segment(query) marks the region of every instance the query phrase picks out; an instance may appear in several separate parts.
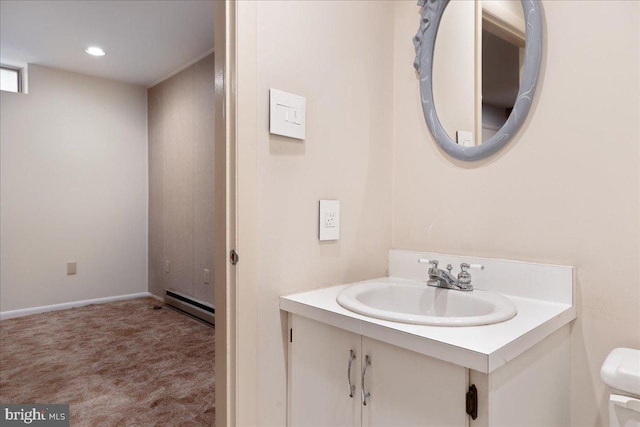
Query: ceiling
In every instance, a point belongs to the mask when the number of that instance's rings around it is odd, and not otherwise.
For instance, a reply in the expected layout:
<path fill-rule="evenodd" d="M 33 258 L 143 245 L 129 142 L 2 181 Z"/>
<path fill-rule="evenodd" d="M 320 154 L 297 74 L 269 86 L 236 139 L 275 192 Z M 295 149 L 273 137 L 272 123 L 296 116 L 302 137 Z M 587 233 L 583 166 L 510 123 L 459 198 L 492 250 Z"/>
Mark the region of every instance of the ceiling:
<path fill-rule="evenodd" d="M 32 63 L 149 87 L 212 50 L 214 45 L 213 14 L 213 0 L 143 0 L 45 1 L 0 0 L 0 62 L 7 65 Z M 108 53 L 102 57 L 92 57 L 83 51 L 90 46 L 99 46 Z"/>

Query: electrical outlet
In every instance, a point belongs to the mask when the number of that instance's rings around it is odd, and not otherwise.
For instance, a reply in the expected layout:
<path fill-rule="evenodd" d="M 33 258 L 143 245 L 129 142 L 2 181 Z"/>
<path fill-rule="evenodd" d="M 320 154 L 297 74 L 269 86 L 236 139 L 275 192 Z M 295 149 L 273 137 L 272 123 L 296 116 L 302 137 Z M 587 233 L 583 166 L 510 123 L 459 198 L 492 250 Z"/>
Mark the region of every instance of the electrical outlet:
<path fill-rule="evenodd" d="M 319 240 L 324 241 L 339 240 L 340 224 L 340 204 L 339 200 L 319 200 Z"/>
<path fill-rule="evenodd" d="M 71 262 L 67 262 L 67 275 L 76 275 L 77 273 L 77 262 L 73 261 Z"/>
<path fill-rule="evenodd" d="M 324 226 L 327 228 L 336 228 L 337 214 L 336 212 L 328 212 L 326 213 L 325 214 L 325 222 Z"/>
<path fill-rule="evenodd" d="M 165 260 L 165 273 L 170 273 L 170 262 L 169 260 Z"/>
<path fill-rule="evenodd" d="M 205 268 L 204 271 L 204 282 L 205 284 L 209 284 L 210 282 L 210 270 Z"/>
<path fill-rule="evenodd" d="M 460 145 L 465 146 L 473 146 L 473 133 L 470 131 L 457 131 L 456 134 L 457 143 Z"/>

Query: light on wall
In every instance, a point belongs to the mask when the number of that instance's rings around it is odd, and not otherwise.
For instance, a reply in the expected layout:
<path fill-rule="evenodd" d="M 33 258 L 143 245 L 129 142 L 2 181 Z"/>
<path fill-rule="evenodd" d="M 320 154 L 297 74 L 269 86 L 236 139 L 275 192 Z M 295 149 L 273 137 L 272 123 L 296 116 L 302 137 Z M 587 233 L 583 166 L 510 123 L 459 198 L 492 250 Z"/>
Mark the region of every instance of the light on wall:
<path fill-rule="evenodd" d="M 85 51 L 86 53 L 93 56 L 103 56 L 106 54 L 104 50 L 98 47 L 92 46 L 85 49 Z"/>

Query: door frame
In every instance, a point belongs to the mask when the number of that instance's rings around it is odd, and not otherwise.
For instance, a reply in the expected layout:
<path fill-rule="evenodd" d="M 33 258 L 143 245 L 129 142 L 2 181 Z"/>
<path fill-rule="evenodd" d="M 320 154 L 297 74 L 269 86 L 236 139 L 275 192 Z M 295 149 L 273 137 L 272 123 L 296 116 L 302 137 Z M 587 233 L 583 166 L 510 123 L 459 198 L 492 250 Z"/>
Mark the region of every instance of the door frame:
<path fill-rule="evenodd" d="M 226 284 L 215 288 L 216 314 L 216 426 L 258 426 L 257 402 L 258 398 L 257 369 L 258 303 L 257 280 L 258 276 L 257 165 L 257 3 L 253 1 L 224 0 L 215 2 L 215 39 L 216 141 L 225 141 L 216 145 L 216 186 L 225 190 L 216 193 L 216 212 L 224 212 L 216 222 L 216 235 L 226 237 L 216 240 L 216 263 L 222 267 L 215 271 L 216 283 Z M 229 260 L 230 251 L 235 249 L 239 255 L 238 263 L 233 266 Z"/>
<path fill-rule="evenodd" d="M 235 98 L 232 92 L 233 75 L 235 71 L 234 58 L 230 57 L 233 52 L 234 37 L 229 37 L 234 26 L 233 7 L 228 1 L 214 3 L 214 68 L 215 102 L 214 120 L 215 124 L 215 237 L 215 269 L 214 274 L 216 310 L 215 373 L 216 426 L 235 426 L 235 400 L 232 395 L 235 388 L 235 366 L 232 362 L 235 358 L 234 296 L 235 286 L 235 270 L 228 261 L 229 249 L 235 247 L 235 238 L 234 187 L 235 165 L 229 158 L 235 147 L 235 118 L 232 104 Z"/>

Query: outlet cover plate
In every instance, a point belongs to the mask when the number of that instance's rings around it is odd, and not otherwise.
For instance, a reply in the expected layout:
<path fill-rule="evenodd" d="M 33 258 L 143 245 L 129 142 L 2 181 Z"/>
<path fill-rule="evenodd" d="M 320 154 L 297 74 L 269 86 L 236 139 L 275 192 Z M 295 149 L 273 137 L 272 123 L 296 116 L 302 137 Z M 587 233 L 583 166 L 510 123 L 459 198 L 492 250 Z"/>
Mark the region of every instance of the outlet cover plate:
<path fill-rule="evenodd" d="M 473 139 L 473 132 L 471 131 L 457 131 L 456 134 L 457 143 L 460 145 L 468 147 L 474 146 Z"/>
<path fill-rule="evenodd" d="M 68 262 L 67 263 L 67 275 L 76 275 L 77 273 L 77 262 L 75 261 L 70 261 Z"/>
<path fill-rule="evenodd" d="M 339 200 L 319 200 L 319 241 L 332 241 L 339 240 L 340 228 L 340 204 Z"/>

